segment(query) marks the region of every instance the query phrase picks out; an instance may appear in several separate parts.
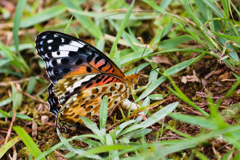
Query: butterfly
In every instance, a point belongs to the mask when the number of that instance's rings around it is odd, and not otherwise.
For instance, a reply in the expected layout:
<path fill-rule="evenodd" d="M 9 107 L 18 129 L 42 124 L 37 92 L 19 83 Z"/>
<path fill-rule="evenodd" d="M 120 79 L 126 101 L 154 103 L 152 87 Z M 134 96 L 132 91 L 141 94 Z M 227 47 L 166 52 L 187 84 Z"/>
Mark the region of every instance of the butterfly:
<path fill-rule="evenodd" d="M 103 53 L 96 48 L 84 41 L 69 35 L 63 33 L 52 31 L 47 31 L 39 34 L 36 38 L 35 45 L 38 55 L 42 58 L 45 63 L 47 74 L 51 81 L 51 83 L 48 89 L 49 95 L 47 100 L 50 106 L 50 112 L 56 116 L 56 125 L 61 128 L 62 127 L 67 128 L 81 124 L 82 122 L 80 116 L 91 117 L 99 115 L 101 102 L 104 96 L 107 96 L 108 100 L 108 111 L 112 110 L 119 104 L 124 108 L 132 107 L 132 109 L 138 108 L 138 105 L 128 100 L 129 95 L 137 82 L 139 78 L 139 74 L 133 74 L 126 77 L 124 74 L 116 64 Z"/>

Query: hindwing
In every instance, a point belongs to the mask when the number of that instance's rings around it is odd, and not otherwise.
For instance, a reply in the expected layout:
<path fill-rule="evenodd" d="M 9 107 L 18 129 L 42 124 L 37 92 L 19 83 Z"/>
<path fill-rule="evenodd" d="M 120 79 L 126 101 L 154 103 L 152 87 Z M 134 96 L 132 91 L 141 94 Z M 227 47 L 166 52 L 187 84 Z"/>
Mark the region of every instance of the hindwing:
<path fill-rule="evenodd" d="M 99 86 L 92 87 L 82 91 L 72 96 L 61 109 L 59 112 L 57 119 L 57 124 L 61 126 L 59 127 L 64 127 L 69 128 L 69 126 L 71 126 L 75 124 L 81 124 L 82 122 L 80 118 L 80 116 L 89 117 L 96 116 L 94 115 L 99 115 L 101 103 L 104 96 L 108 97 L 108 110 L 110 110 L 114 109 L 116 105 L 117 105 L 128 97 L 127 93 L 129 93 L 128 90 L 124 84 L 120 82 L 114 82 L 116 83 L 112 83 Z"/>

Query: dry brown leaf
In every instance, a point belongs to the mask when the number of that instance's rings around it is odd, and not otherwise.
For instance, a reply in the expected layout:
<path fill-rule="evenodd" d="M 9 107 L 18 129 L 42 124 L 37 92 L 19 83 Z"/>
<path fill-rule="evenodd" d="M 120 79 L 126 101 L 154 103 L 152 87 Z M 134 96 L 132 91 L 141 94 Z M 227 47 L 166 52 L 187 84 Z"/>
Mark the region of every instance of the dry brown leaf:
<path fill-rule="evenodd" d="M 162 63 L 172 65 L 170 66 L 174 65 L 169 61 L 167 57 L 153 56 L 152 59 L 152 61 L 158 64 Z"/>
<path fill-rule="evenodd" d="M 229 72 L 225 72 L 225 73 L 219 76 L 219 80 L 228 79 L 230 79 L 230 73 Z"/>
<path fill-rule="evenodd" d="M 49 120 L 49 117 L 45 115 L 44 114 L 41 118 L 41 122 L 42 124 L 46 124 Z"/>
<path fill-rule="evenodd" d="M 37 123 L 33 121 L 32 122 L 32 129 L 33 129 L 32 133 L 32 137 L 36 137 L 37 135 Z"/>
<path fill-rule="evenodd" d="M 188 82 L 200 82 L 200 81 L 196 75 L 196 73 L 197 72 L 193 71 L 193 75 L 192 76 L 186 75 L 188 76 L 182 76 L 182 80 L 181 78 L 182 83 L 186 84 Z"/>

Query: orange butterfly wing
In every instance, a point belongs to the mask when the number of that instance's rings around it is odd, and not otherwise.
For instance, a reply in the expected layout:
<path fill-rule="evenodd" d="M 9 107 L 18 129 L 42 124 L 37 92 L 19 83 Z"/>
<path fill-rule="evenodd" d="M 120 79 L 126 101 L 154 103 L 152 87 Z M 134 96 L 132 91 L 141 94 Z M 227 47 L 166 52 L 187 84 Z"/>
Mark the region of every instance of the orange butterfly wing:
<path fill-rule="evenodd" d="M 59 32 L 47 31 L 38 35 L 35 42 L 37 51 L 44 61 L 46 65 L 46 71 L 52 83 L 49 87 L 49 96 L 48 101 L 50 105 L 50 111 L 57 116 L 57 123 L 61 126 L 68 127 L 80 121 L 79 116 L 92 116 L 98 113 L 102 99 L 105 94 L 109 99 L 109 109 L 114 107 L 120 102 L 129 97 L 129 85 L 133 82 L 128 81 L 129 77 L 125 77 L 121 70 L 109 58 L 96 48 L 81 40 L 76 38 Z M 96 89 L 100 90 L 97 93 L 93 93 Z"/>

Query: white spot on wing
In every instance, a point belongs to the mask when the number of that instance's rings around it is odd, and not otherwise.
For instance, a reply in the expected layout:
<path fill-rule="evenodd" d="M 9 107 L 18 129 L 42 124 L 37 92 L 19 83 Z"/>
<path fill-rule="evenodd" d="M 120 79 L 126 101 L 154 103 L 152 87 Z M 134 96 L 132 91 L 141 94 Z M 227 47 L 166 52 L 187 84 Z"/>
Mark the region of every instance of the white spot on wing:
<path fill-rule="evenodd" d="M 76 99 L 76 95 L 75 97 L 71 99 L 74 101 L 76 101 L 77 97 Z"/>
<path fill-rule="evenodd" d="M 54 40 L 51 39 L 47 40 L 47 43 L 52 43 L 53 41 Z"/>
<path fill-rule="evenodd" d="M 67 88 L 68 86 L 69 81 L 68 81 L 64 83 L 64 87 Z"/>
<path fill-rule="evenodd" d="M 60 64 L 61 64 L 61 59 L 57 59 L 57 63 Z"/>
<path fill-rule="evenodd" d="M 42 36 L 42 39 L 45 39 L 46 37 L 46 35 Z"/>
<path fill-rule="evenodd" d="M 48 46 L 48 50 L 51 50 L 53 48 L 50 46 Z"/>
<path fill-rule="evenodd" d="M 78 41 L 71 41 L 69 45 L 76 46 L 82 48 L 83 48 L 84 44 L 82 42 Z"/>
<path fill-rule="evenodd" d="M 59 50 L 66 51 L 78 51 L 78 47 L 73 46 L 69 45 L 60 45 L 59 48 Z"/>
<path fill-rule="evenodd" d="M 67 88 L 66 87 L 66 91 L 73 92 L 75 88 L 76 88 L 82 85 L 83 82 L 87 82 L 92 78 L 96 76 L 98 74 L 92 74 L 94 75 L 89 75 L 80 80 L 75 82 L 74 84 L 73 82 L 73 85 Z"/>

